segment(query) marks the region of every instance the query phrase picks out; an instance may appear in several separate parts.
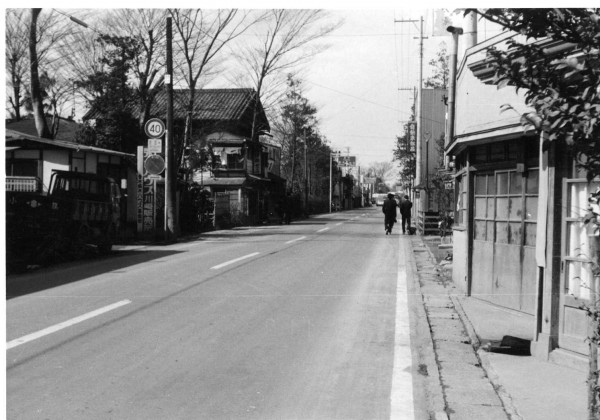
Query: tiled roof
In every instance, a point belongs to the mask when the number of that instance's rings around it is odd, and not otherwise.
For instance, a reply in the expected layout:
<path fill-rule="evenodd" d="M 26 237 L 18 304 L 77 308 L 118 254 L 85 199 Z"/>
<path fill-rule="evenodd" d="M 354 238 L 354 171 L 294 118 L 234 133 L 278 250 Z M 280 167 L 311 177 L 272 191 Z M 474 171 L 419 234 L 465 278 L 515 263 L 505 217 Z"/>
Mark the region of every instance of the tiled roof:
<path fill-rule="evenodd" d="M 57 140 L 69 141 L 73 142 L 75 138 L 75 134 L 81 125 L 73 121 L 61 118 L 59 124 L 59 128 L 56 137 Z M 34 118 L 25 118 L 19 121 L 6 121 L 5 128 L 34 136 L 38 136 Z M 51 117 L 46 117 L 49 128 L 52 122 Z"/>
<path fill-rule="evenodd" d="M 195 97 L 193 115 L 193 120 L 229 122 L 238 122 L 252 118 L 253 103 L 255 93 L 254 89 L 244 88 L 236 89 L 197 89 Z M 184 120 L 187 115 L 187 106 L 189 99 L 189 89 L 173 89 L 173 114 L 174 120 Z M 166 118 L 167 106 L 167 96 L 165 90 L 160 90 L 157 94 L 151 108 L 150 117 Z M 263 120 L 261 125 L 269 127 L 262 105 L 259 101 L 259 118 Z M 83 119 L 92 119 L 97 118 L 95 110 L 90 110 Z M 137 117 L 137 108 L 132 113 Z"/>
<path fill-rule="evenodd" d="M 198 120 L 237 120 L 242 119 L 245 113 L 251 108 L 254 95 L 254 90 L 250 89 L 204 89 L 197 90 L 194 102 L 193 118 Z M 187 109 L 189 98 L 189 89 L 178 89 L 174 91 L 173 103 L 174 107 L 174 119 L 185 119 L 187 114 Z M 165 91 L 161 90 L 156 96 L 151 109 L 152 116 L 157 116 L 160 114 L 166 114 L 167 104 L 167 96 Z"/>

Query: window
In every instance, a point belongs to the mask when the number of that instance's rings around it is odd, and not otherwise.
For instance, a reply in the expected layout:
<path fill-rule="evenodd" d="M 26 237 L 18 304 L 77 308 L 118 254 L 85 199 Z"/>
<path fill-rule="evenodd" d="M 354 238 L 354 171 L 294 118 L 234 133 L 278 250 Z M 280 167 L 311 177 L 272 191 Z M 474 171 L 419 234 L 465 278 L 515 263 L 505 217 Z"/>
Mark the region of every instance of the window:
<path fill-rule="evenodd" d="M 494 196 L 495 192 L 495 180 L 493 174 L 477 174 L 474 178 L 474 239 L 486 241 L 494 241 L 494 228 L 495 206 Z"/>
<path fill-rule="evenodd" d="M 98 163 L 97 168 L 97 174 L 101 176 L 110 177 L 116 180 L 120 179 L 120 166 L 118 165 L 106 163 Z"/>
<path fill-rule="evenodd" d="M 566 293 L 581 299 L 591 299 L 590 286 L 593 279 L 590 268 L 591 253 L 588 235 L 593 234 L 590 230 L 594 226 L 582 224 L 582 220 L 587 213 L 588 199 L 589 193 L 600 187 L 598 182 L 587 183 L 574 180 L 567 183 L 566 200 L 565 228 L 564 249 L 564 270 L 566 277 Z"/>
<path fill-rule="evenodd" d="M 466 226 L 467 194 L 467 182 L 468 178 L 467 175 L 462 175 L 456 178 L 456 191 L 455 189 L 456 197 L 456 210 L 455 219 L 457 226 Z"/>
<path fill-rule="evenodd" d="M 38 177 L 38 161 L 31 159 L 17 159 L 9 162 L 6 166 L 6 175 L 11 176 L 25 176 Z"/>
<path fill-rule="evenodd" d="M 538 169 L 532 169 L 525 175 L 515 171 L 499 171 L 492 173 L 475 175 L 474 180 L 474 239 L 491 242 L 516 245 L 535 246 L 538 197 Z"/>
<path fill-rule="evenodd" d="M 244 160 L 242 155 L 240 154 L 227 154 L 227 169 L 243 169 L 244 167 Z"/>

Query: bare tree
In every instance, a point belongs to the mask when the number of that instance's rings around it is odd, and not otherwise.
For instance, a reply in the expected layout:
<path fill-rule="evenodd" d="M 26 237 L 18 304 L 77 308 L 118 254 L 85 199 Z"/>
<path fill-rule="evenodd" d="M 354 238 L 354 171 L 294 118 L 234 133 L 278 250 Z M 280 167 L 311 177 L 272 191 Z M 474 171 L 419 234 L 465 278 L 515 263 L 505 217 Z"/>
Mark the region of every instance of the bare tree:
<path fill-rule="evenodd" d="M 8 101 L 10 105 L 10 112 L 18 122 L 21 118 L 21 111 L 23 90 L 22 90 L 28 79 L 27 61 L 28 42 L 26 9 L 8 9 L 6 13 L 6 38 L 5 51 L 6 71 L 12 93 L 8 95 Z"/>
<path fill-rule="evenodd" d="M 391 162 L 374 162 L 368 165 L 367 172 L 368 174 L 374 177 L 379 177 L 383 179 L 387 179 L 390 178 L 395 170 L 395 165 Z"/>
<path fill-rule="evenodd" d="M 104 20 L 104 25 L 109 33 L 130 36 L 138 40 L 142 47 L 143 53 L 135 59 L 134 74 L 139 97 L 138 121 L 141 129 L 148 118 L 155 95 L 164 85 L 163 72 L 165 68 L 165 57 L 166 23 L 167 9 L 114 9 Z"/>
<path fill-rule="evenodd" d="M 22 105 L 22 91 L 25 80 L 29 79 L 31 97 L 38 135 L 45 137 L 50 136 L 44 117 L 42 100 L 43 94 L 41 90 L 39 78 L 40 70 L 48 69 L 56 57 L 52 55 L 54 47 L 65 35 L 64 18 L 50 10 L 42 14 L 42 9 L 30 9 L 30 20 L 24 10 L 12 9 L 7 12 L 7 46 L 5 55 L 7 60 L 7 70 L 11 77 L 12 97 L 8 98 L 12 108 L 12 112 L 16 118 L 20 118 L 20 109 Z M 27 50 L 29 58 L 29 73 L 28 75 L 24 62 Z"/>
<path fill-rule="evenodd" d="M 264 104 L 268 103 L 268 96 L 276 90 L 272 88 L 281 86 L 285 81 L 286 71 L 305 62 L 316 54 L 322 51 L 326 46 L 318 45 L 314 42 L 330 33 L 339 26 L 342 22 L 331 22 L 326 11 L 320 10 L 305 10 L 279 9 L 266 11 L 261 24 L 257 26 L 260 34 L 252 38 L 253 42 L 241 46 L 240 51 L 237 56 L 240 61 L 245 64 L 245 70 L 249 75 L 255 87 L 254 108 L 252 124 L 252 140 L 257 141 L 260 130 L 264 127 L 258 127 L 259 101 Z M 271 88 L 270 92 L 264 87 L 268 85 Z"/>
<path fill-rule="evenodd" d="M 213 10 L 207 11 L 199 9 L 175 9 L 171 11 L 178 36 L 176 40 L 177 53 L 180 58 L 179 72 L 189 88 L 189 94 L 187 107 L 188 117 L 193 113 L 195 98 L 195 91 L 201 78 L 205 81 L 214 74 L 214 70 L 223 60 L 219 58 L 225 46 L 247 31 L 256 21 L 248 11 L 239 13 L 238 10 Z M 184 141 L 189 144 L 191 133 L 191 118 L 187 117 Z"/>
<path fill-rule="evenodd" d="M 98 34 L 91 30 L 86 29 L 82 30 L 73 30 L 71 34 L 63 40 L 57 48 L 62 57 L 61 69 L 60 73 L 64 79 L 69 80 L 73 83 L 77 81 L 85 80 L 89 75 L 102 71 L 101 57 L 104 55 L 105 49 L 103 43 L 97 42 Z M 87 91 L 84 87 L 89 85 L 76 85 L 75 93 L 89 104 L 95 98 L 96 92 L 91 91 Z"/>

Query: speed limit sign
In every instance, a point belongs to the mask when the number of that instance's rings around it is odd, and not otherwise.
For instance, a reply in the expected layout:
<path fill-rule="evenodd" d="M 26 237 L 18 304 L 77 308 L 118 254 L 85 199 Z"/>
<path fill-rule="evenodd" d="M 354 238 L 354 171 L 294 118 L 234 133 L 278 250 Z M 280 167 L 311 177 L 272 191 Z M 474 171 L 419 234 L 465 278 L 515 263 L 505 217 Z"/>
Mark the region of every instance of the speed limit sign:
<path fill-rule="evenodd" d="M 145 132 L 149 138 L 159 138 L 163 136 L 165 132 L 165 126 L 164 122 L 160 119 L 156 118 L 152 118 L 147 121 L 145 125 Z"/>

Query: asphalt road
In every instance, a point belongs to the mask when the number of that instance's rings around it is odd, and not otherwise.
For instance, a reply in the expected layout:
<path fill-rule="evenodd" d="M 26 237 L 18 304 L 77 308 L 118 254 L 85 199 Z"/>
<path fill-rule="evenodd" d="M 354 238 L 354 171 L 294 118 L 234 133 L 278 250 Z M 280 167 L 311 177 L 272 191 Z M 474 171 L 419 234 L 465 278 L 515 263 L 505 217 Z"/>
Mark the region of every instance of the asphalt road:
<path fill-rule="evenodd" d="M 383 419 L 412 417 L 411 357 L 406 306 L 406 297 L 398 254 L 402 236 L 385 236 L 380 208 L 369 208 L 315 217 L 288 225 L 259 227 L 213 232 L 193 241 L 165 246 L 123 247 L 107 258 L 73 263 L 8 278 L 15 293 L 7 298 L 7 415 L 9 419 Z"/>

